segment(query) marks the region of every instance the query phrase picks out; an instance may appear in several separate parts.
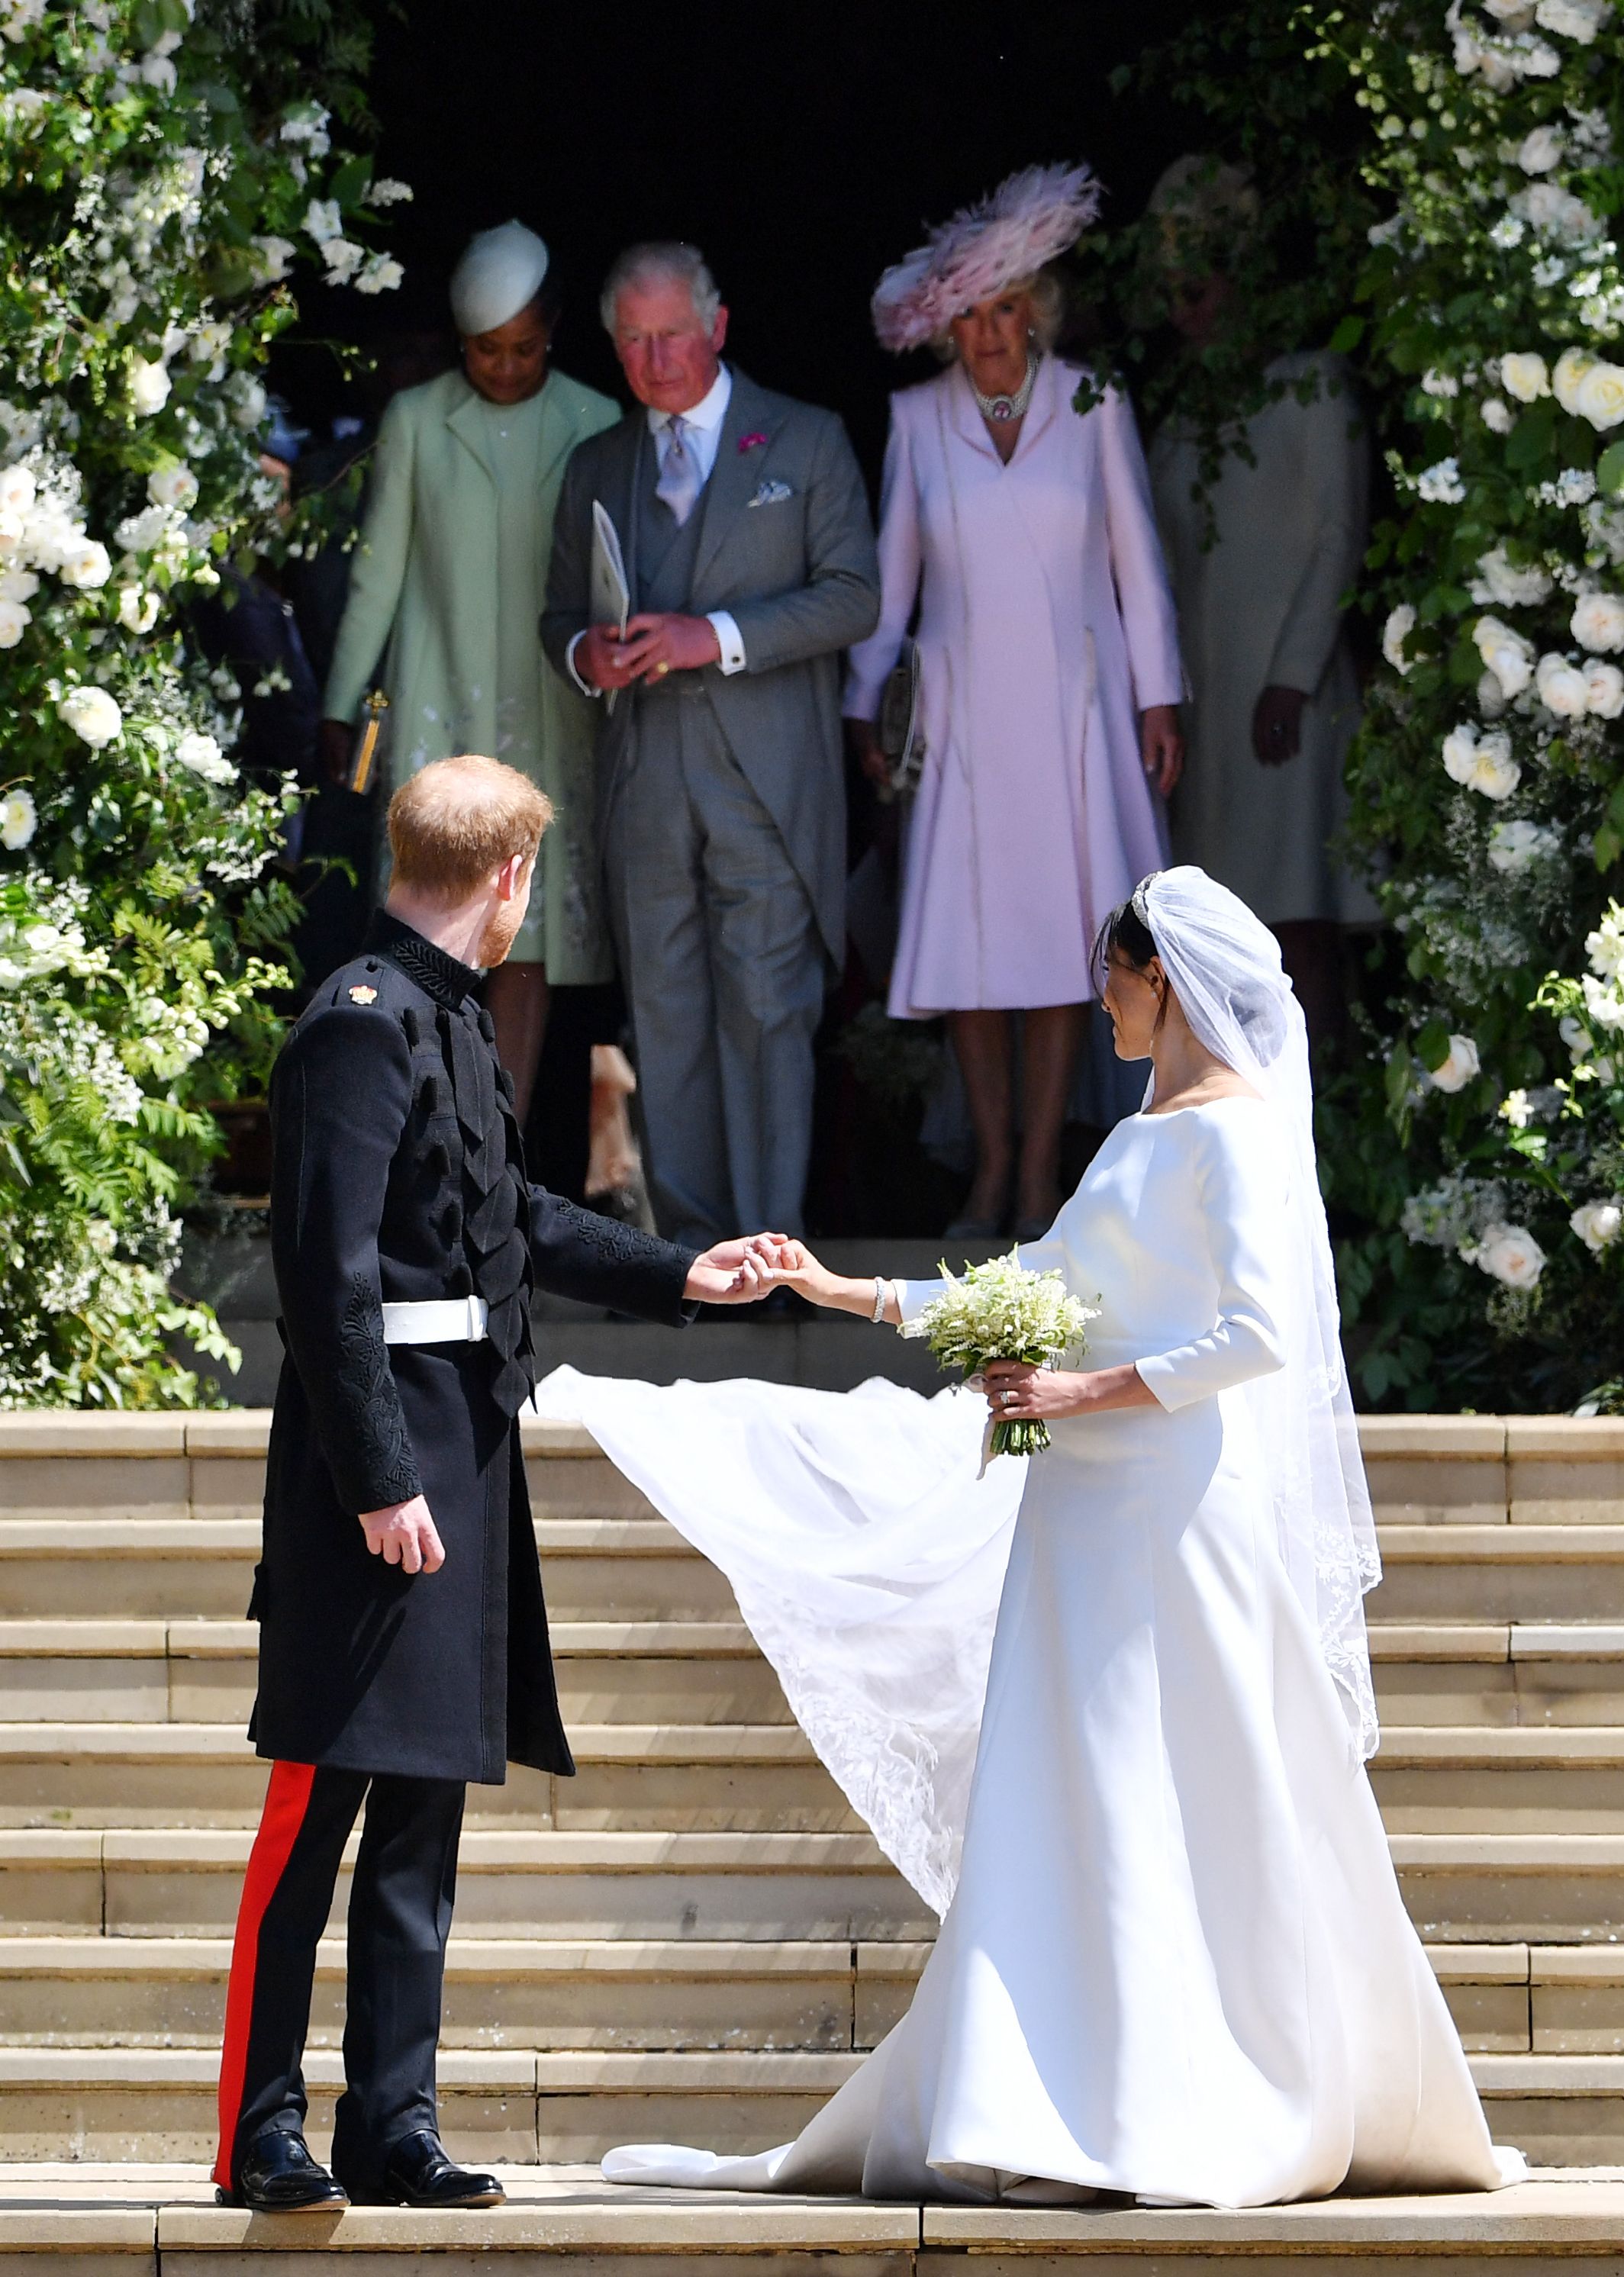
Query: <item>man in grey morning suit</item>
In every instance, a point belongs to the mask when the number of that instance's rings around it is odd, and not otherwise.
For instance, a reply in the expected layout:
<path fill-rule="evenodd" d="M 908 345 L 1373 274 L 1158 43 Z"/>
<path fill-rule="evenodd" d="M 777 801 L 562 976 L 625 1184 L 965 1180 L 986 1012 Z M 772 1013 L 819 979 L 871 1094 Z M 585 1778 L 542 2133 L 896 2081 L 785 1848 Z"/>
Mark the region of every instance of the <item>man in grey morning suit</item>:
<path fill-rule="evenodd" d="M 647 1141 L 650 1191 L 663 1232 L 695 1241 L 745 1222 L 800 1231 L 811 1130 L 813 1037 L 827 971 L 843 957 L 845 827 L 836 658 L 876 624 L 880 587 L 872 526 L 858 468 L 837 416 L 766 391 L 720 362 L 728 318 L 705 263 L 691 247 L 637 247 L 616 263 L 603 293 L 603 315 L 638 408 L 574 451 L 557 512 L 542 638 L 551 660 L 596 697 L 619 691 L 599 721 L 598 812 L 612 922 L 630 1006 Z M 634 612 L 626 633 L 589 622 L 593 500 L 600 501 L 618 529 Z"/>

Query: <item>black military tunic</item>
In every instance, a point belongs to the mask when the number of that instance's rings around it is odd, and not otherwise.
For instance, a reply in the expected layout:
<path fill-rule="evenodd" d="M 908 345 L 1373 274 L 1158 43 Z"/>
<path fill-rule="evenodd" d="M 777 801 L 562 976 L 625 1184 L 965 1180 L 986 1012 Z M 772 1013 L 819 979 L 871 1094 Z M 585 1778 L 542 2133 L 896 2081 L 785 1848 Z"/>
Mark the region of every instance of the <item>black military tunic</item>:
<path fill-rule="evenodd" d="M 319 1766 L 448 1780 L 502 1781 L 508 1759 L 559 1773 L 574 1770 L 557 1703 L 516 1415 L 534 1383 L 529 1310 L 533 1286 L 674 1324 L 688 1315 L 682 1291 L 694 1253 L 583 1211 L 527 1183 L 508 1078 L 498 1069 L 489 1019 L 474 995 L 479 976 L 386 914 L 376 919 L 365 954 L 328 979 L 288 1039 L 272 1077 L 271 1245 L 286 1349 L 271 1429 L 262 1559 L 250 1611 L 261 1623 L 260 1686 L 250 1732 L 262 1756 Z M 369 1552 L 357 1513 L 405 1500 L 423 1492 L 446 1551 L 441 1570 L 412 1577 Z M 488 1340 L 427 1345 L 385 1344 L 381 1305 L 472 1296 L 489 1306 Z"/>

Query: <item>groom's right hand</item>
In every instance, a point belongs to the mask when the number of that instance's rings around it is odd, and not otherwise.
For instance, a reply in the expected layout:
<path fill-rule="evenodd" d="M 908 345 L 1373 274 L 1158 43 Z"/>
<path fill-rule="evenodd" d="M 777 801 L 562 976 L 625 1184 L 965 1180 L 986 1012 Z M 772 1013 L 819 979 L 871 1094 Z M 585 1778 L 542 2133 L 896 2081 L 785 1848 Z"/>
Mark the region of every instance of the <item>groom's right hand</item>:
<path fill-rule="evenodd" d="M 445 1564 L 445 1552 L 425 1497 L 420 1494 L 405 1502 L 359 1514 L 369 1550 L 410 1574 L 436 1573 Z"/>

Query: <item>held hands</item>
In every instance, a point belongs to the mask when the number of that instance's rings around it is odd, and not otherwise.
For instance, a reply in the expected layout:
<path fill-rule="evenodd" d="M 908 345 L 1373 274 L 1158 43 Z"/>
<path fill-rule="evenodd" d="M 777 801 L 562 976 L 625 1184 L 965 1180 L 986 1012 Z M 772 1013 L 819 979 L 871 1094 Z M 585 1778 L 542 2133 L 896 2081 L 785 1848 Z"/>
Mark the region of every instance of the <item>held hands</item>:
<path fill-rule="evenodd" d="M 784 1277 L 777 1269 L 777 1261 L 785 1250 L 795 1247 L 786 1237 L 768 1232 L 718 1243 L 693 1260 L 683 1291 L 687 1299 L 718 1304 L 744 1304 L 757 1301 L 782 1283 Z"/>
<path fill-rule="evenodd" d="M 1170 796 L 1182 773 L 1185 747 L 1176 704 L 1148 706 L 1140 715 L 1141 754 L 1144 769 L 1153 786 L 1164 798 Z"/>
<path fill-rule="evenodd" d="M 721 648 L 715 628 L 705 616 L 652 613 L 631 617 L 623 638 L 613 625 L 589 627 L 576 651 L 576 666 L 583 679 L 601 689 L 619 689 L 638 680 L 665 678 L 671 671 L 696 669 L 720 660 Z"/>
<path fill-rule="evenodd" d="M 370 1552 L 382 1557 L 387 1564 L 399 1565 L 408 1574 L 437 1573 L 444 1564 L 446 1554 L 425 1498 L 421 1493 L 408 1501 L 359 1514 Z"/>

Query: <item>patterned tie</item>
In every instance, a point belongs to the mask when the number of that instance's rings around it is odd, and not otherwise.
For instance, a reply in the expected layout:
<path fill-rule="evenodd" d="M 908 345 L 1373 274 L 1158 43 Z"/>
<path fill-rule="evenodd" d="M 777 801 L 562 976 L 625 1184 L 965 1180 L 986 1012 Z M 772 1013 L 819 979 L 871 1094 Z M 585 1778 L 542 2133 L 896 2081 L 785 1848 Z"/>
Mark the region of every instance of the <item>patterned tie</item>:
<path fill-rule="evenodd" d="M 655 493 L 670 510 L 679 528 L 685 525 L 701 488 L 699 471 L 693 448 L 688 440 L 688 423 L 678 415 L 670 420 L 666 430 L 664 458 Z"/>

